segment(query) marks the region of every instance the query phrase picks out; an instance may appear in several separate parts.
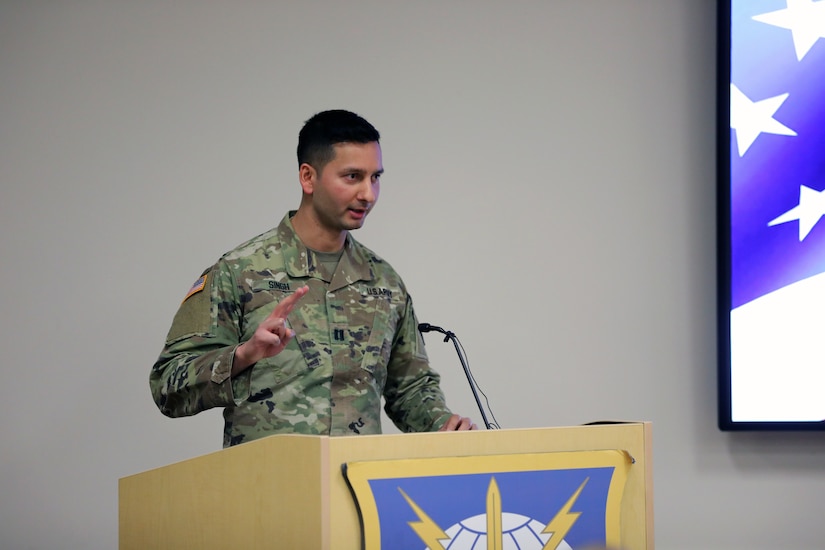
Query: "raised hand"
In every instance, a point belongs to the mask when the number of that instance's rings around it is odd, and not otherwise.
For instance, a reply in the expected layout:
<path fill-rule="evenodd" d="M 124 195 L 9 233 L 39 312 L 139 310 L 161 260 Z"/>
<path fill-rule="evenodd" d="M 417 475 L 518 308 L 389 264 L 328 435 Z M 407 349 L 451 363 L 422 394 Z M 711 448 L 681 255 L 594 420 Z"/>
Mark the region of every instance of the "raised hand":
<path fill-rule="evenodd" d="M 294 335 L 294 331 L 286 326 L 286 318 L 295 307 L 301 298 L 309 291 L 309 287 L 303 286 L 297 289 L 290 295 L 280 301 L 273 310 L 258 326 L 250 339 L 236 348 L 232 369 L 233 376 L 239 373 L 264 358 L 275 356 L 285 348 Z"/>

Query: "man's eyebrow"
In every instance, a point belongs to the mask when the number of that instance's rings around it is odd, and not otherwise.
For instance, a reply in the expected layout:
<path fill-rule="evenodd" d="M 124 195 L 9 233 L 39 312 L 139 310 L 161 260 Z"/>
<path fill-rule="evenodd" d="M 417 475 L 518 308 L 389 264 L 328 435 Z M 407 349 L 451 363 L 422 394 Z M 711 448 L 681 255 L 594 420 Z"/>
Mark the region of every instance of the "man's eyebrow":
<path fill-rule="evenodd" d="M 340 172 L 343 173 L 351 173 L 364 174 L 368 172 L 367 170 L 359 168 L 353 167 L 343 167 Z M 377 175 L 381 175 L 386 171 L 382 168 L 371 173 Z"/>

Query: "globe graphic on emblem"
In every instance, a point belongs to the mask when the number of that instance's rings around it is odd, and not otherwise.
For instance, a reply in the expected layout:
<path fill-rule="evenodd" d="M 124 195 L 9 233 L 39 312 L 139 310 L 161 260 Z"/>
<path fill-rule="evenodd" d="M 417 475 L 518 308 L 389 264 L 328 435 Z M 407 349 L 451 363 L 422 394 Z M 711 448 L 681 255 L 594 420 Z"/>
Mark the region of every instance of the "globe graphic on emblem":
<path fill-rule="evenodd" d="M 542 534 L 545 524 L 537 520 L 518 514 L 505 512 L 501 514 L 503 550 L 541 550 L 551 537 L 549 534 Z M 480 514 L 463 520 L 445 530 L 450 539 L 441 539 L 443 547 L 448 550 L 487 550 L 487 519 L 486 514 Z M 573 550 L 563 539 L 558 546 L 557 550 Z"/>

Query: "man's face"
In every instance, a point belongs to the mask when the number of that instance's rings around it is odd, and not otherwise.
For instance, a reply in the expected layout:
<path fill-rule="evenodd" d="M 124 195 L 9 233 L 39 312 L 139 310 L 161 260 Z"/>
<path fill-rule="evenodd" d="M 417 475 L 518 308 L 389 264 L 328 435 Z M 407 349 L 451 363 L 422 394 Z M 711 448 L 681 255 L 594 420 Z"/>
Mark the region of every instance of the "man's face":
<path fill-rule="evenodd" d="M 319 224 L 326 229 L 337 231 L 358 229 L 362 226 L 367 215 L 377 201 L 380 189 L 380 177 L 383 172 L 381 149 L 377 141 L 364 144 L 354 143 L 343 143 L 334 145 L 335 157 L 324 166 L 320 174 L 315 174 L 312 191 L 312 208 Z"/>

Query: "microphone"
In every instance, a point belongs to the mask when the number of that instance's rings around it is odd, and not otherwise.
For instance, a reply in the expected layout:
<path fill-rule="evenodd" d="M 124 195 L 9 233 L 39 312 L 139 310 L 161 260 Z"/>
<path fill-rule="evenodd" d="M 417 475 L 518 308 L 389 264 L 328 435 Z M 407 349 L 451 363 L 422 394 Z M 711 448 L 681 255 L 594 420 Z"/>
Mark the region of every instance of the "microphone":
<path fill-rule="evenodd" d="M 449 333 L 442 328 L 428 323 L 420 323 L 418 326 L 418 330 L 422 333 L 433 332 L 431 331 L 439 332 L 446 335 Z"/>
<path fill-rule="evenodd" d="M 417 328 L 421 333 L 434 332 L 438 332 L 445 335 L 444 342 L 452 340 L 477 405 L 481 414 L 484 425 L 488 429 L 498 428 L 497 422 L 492 424 L 488 421 L 484 408 L 481 403 L 477 390 L 477 385 L 470 371 L 460 344 L 454 333 L 437 326 L 426 323 L 420 323 Z M 491 409 L 490 414 L 495 418 Z"/>

